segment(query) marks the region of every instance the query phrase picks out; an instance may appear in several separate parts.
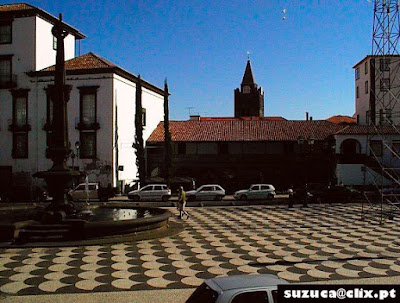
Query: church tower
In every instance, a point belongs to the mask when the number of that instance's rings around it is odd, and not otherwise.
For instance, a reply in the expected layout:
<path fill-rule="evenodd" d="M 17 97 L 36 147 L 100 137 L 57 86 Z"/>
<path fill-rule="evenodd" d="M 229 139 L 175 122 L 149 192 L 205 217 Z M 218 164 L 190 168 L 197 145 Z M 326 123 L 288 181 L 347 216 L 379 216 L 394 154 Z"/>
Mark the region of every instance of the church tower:
<path fill-rule="evenodd" d="M 242 81 L 240 90 L 239 88 L 234 90 L 235 114 L 235 118 L 254 116 L 257 117 L 264 117 L 264 93 L 262 87 L 258 88 L 256 83 L 255 83 L 251 67 L 250 60 L 248 60 L 245 71 Z"/>

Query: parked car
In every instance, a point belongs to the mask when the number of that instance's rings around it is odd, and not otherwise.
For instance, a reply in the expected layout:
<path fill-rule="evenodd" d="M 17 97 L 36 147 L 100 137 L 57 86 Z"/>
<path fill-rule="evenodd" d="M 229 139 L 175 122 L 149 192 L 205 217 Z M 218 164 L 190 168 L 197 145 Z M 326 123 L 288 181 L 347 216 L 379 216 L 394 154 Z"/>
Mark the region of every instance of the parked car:
<path fill-rule="evenodd" d="M 76 188 L 69 191 L 67 195 L 68 200 L 75 201 L 93 200 L 106 201 L 111 197 L 115 196 L 115 189 L 110 187 L 107 188 L 101 187 L 99 183 L 88 183 L 88 189 L 86 192 L 86 183 L 80 183 Z"/>
<path fill-rule="evenodd" d="M 154 200 L 168 201 L 171 196 L 171 191 L 166 184 L 149 184 L 137 190 L 130 191 L 128 194 L 128 198 L 133 201 L 147 200 L 156 201 Z"/>
<path fill-rule="evenodd" d="M 195 190 L 187 191 L 186 193 L 187 199 L 188 201 L 201 200 L 222 200 L 222 199 L 225 195 L 225 190 L 219 185 L 215 184 L 212 184 L 208 185 L 204 185 Z"/>
<path fill-rule="evenodd" d="M 273 199 L 276 195 L 274 186 L 270 184 L 252 184 L 249 189 L 245 190 L 240 190 L 234 193 L 234 198 L 238 200 L 243 200 L 264 199 Z"/>
<path fill-rule="evenodd" d="M 350 202 L 361 197 L 361 192 L 352 188 L 344 186 L 337 185 L 335 186 L 330 186 L 323 189 L 315 190 L 316 191 L 310 190 L 310 191 L 313 196 L 313 200 L 317 202 L 329 202 L 327 203 L 336 202 Z"/>
<path fill-rule="evenodd" d="M 196 289 L 185 303 L 239 303 L 262 302 L 277 303 L 277 286 L 280 284 L 289 284 L 287 281 L 270 274 L 261 274 L 259 275 L 237 275 L 222 277 L 218 277 L 206 280 Z"/>

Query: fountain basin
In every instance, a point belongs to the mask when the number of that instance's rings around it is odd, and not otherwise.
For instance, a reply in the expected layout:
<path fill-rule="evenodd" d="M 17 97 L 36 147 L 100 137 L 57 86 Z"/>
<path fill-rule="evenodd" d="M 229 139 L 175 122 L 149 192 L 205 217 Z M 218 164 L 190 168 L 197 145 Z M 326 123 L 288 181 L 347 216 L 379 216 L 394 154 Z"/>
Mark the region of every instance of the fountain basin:
<path fill-rule="evenodd" d="M 133 207 L 129 206 L 114 206 L 102 205 L 104 206 L 91 207 L 73 216 L 69 216 L 60 222 L 50 224 L 48 223 L 41 223 L 39 219 L 43 210 L 39 209 L 9 210 L 0 210 L 0 241 L 4 243 L 11 243 L 14 245 L 22 245 L 42 242 L 53 243 L 73 242 L 77 245 L 81 245 L 77 241 L 84 245 L 88 240 L 92 243 L 113 242 L 118 242 L 117 239 L 123 237 L 122 241 L 128 241 L 134 238 L 146 239 L 147 238 L 154 238 L 168 234 L 170 212 L 164 209 L 138 206 Z"/>

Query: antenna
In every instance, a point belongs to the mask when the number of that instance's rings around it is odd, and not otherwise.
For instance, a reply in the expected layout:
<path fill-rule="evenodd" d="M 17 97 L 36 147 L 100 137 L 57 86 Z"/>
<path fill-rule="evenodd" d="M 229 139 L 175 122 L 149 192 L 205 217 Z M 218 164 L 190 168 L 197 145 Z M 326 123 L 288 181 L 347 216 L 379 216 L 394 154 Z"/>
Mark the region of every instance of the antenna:
<path fill-rule="evenodd" d="M 191 115 L 191 110 L 195 108 L 196 107 L 185 107 L 186 110 L 187 108 L 189 116 Z"/>

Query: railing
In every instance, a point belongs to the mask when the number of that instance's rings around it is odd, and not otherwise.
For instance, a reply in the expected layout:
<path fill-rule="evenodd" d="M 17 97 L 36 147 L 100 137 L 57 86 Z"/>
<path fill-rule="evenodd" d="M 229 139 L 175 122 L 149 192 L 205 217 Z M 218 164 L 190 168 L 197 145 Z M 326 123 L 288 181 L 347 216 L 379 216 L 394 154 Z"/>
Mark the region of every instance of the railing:
<path fill-rule="evenodd" d="M 8 126 L 9 124 L 8 130 L 14 132 L 26 132 L 31 130 L 31 121 L 29 118 L 25 124 L 17 124 L 11 119 L 8 120 Z"/>
<path fill-rule="evenodd" d="M 76 117 L 75 120 L 75 128 L 79 130 L 96 130 L 100 129 L 100 124 L 98 120 L 98 118 L 96 122 L 88 122 L 80 121 L 82 120 L 78 117 Z"/>
<path fill-rule="evenodd" d="M 16 74 L 12 74 L 11 77 L 0 77 L 0 88 L 13 88 L 17 87 L 17 83 L 18 77 Z"/>

